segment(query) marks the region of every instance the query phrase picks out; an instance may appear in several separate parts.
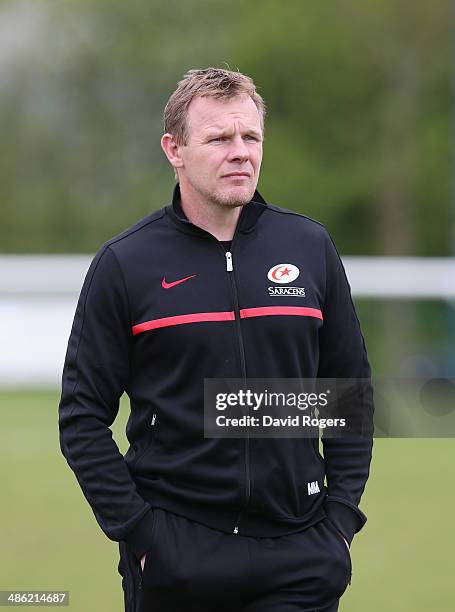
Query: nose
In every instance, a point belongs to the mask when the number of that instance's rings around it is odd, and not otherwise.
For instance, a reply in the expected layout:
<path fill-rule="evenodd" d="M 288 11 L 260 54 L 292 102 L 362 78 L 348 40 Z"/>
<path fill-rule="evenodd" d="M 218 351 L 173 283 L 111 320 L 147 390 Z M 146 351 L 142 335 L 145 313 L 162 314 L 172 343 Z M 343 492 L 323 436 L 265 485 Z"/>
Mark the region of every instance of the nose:
<path fill-rule="evenodd" d="M 249 156 L 248 148 L 245 143 L 242 137 L 238 133 L 231 141 L 231 145 L 229 149 L 229 154 L 228 156 L 230 161 L 240 161 L 242 162 L 248 160 Z"/>

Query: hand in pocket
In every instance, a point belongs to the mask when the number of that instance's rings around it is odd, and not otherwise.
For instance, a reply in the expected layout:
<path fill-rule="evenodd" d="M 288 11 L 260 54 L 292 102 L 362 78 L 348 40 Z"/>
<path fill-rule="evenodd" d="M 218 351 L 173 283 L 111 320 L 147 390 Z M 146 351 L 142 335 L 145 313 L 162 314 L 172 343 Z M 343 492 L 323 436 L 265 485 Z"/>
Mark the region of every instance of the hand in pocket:
<path fill-rule="evenodd" d="M 142 572 L 144 569 L 144 568 L 146 557 L 146 553 L 145 553 L 140 560 Z"/>

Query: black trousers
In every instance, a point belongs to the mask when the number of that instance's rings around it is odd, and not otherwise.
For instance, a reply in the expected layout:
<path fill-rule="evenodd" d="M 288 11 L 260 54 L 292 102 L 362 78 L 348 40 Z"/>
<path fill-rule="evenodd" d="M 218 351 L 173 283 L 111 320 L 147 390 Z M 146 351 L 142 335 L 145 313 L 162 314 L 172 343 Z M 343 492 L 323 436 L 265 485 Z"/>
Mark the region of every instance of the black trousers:
<path fill-rule="evenodd" d="M 308 529 L 293 534 L 277 537 L 253 537 L 221 532 L 159 508 L 155 507 L 152 538 L 153 545 L 147 554 L 143 573 L 139 560 L 123 541 L 119 543 L 120 559 L 118 570 L 122 577 L 126 612 L 337 612 L 339 599 L 347 587 L 351 577 L 351 562 L 349 550 L 341 535 L 327 517 Z"/>

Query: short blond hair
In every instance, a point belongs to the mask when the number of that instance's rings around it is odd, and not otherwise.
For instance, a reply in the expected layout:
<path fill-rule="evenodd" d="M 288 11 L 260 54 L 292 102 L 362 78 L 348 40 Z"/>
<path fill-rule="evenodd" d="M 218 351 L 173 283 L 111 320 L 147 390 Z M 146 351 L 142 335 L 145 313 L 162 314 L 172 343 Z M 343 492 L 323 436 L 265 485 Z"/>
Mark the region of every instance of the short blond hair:
<path fill-rule="evenodd" d="M 262 132 L 264 132 L 264 124 L 266 109 L 263 98 L 257 93 L 255 84 L 251 78 L 239 72 L 210 67 L 203 69 L 195 69 L 189 70 L 178 84 L 176 89 L 169 98 L 164 110 L 164 131 L 173 135 L 178 144 L 186 145 L 188 137 L 187 112 L 191 101 L 196 97 L 212 97 L 216 99 L 227 100 L 240 96 L 247 95 L 251 97 L 259 111 Z"/>

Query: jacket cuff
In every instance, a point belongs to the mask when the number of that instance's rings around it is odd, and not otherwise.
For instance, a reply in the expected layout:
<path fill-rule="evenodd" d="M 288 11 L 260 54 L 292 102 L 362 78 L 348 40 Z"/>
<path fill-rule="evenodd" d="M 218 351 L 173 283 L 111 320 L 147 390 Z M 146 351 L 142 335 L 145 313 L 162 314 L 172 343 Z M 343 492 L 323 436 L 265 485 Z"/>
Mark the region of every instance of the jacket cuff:
<path fill-rule="evenodd" d="M 348 501 L 341 498 L 336 498 L 328 496 L 325 501 L 324 506 L 327 516 L 340 533 L 344 536 L 347 541 L 351 544 L 354 535 L 363 527 L 367 520 L 365 514 L 356 506 Z"/>
<path fill-rule="evenodd" d="M 154 521 L 154 511 L 152 507 L 142 518 L 132 531 L 129 533 L 128 537 L 124 540 L 133 553 L 140 559 L 150 548 L 152 544 L 152 529 Z"/>

